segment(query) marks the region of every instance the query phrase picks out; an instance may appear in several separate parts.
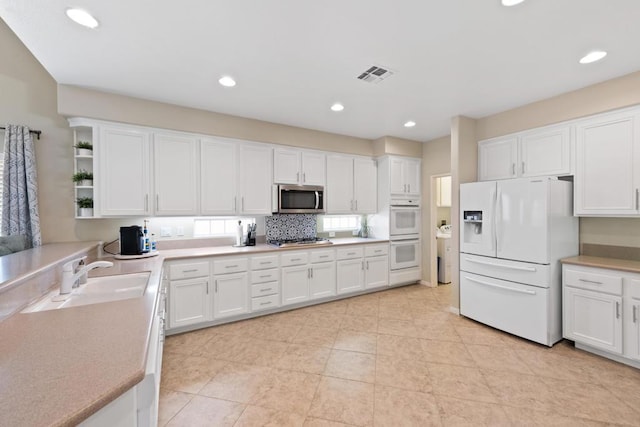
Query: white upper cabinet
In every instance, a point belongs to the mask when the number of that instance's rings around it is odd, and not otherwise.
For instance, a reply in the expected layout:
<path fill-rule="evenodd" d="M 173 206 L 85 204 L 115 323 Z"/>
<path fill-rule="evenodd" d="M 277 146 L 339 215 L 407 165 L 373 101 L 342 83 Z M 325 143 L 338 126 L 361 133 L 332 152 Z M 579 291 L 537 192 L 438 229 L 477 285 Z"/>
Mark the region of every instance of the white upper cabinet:
<path fill-rule="evenodd" d="M 419 159 L 404 158 L 394 157 L 390 157 L 389 161 L 390 171 L 390 194 L 397 195 L 411 196 L 420 197 L 421 163 Z"/>
<path fill-rule="evenodd" d="M 353 188 L 354 186 L 354 210 L 361 214 L 372 213 L 376 213 L 377 209 L 377 164 L 375 160 L 371 159 L 362 159 L 358 158 L 354 160 Z"/>
<path fill-rule="evenodd" d="M 363 158 L 356 158 L 344 155 L 328 155 L 327 161 L 326 212 L 332 214 L 349 213 L 354 214 L 375 213 L 377 208 L 377 165 L 375 160 Z"/>
<path fill-rule="evenodd" d="M 640 216 L 639 204 L 640 174 L 640 114 L 637 109 L 597 116 L 576 123 L 576 176 L 574 184 L 575 215 L 614 216 Z"/>
<path fill-rule="evenodd" d="M 250 215 L 270 215 L 272 212 L 272 194 L 271 190 L 272 166 L 271 158 L 272 154 L 272 148 L 268 146 L 255 144 L 241 144 L 239 151 L 239 202 L 240 204 L 238 213 Z"/>
<path fill-rule="evenodd" d="M 201 187 L 200 198 L 202 215 L 232 215 L 236 213 L 237 205 L 237 143 L 232 141 L 205 138 L 201 140 L 200 168 L 201 172 Z"/>
<path fill-rule="evenodd" d="M 479 180 L 483 181 L 538 176 L 567 175 L 571 174 L 571 125 L 562 125 L 558 126 L 550 126 L 478 142 L 478 160 Z"/>
<path fill-rule="evenodd" d="M 273 182 L 277 184 L 312 185 L 324 186 L 326 181 L 325 176 L 325 154 L 314 152 L 283 148 L 276 148 L 274 151 L 274 177 Z"/>
<path fill-rule="evenodd" d="M 331 214 L 348 213 L 353 213 L 353 158 L 348 156 L 334 155 L 329 155 L 327 158 L 327 183 L 325 196 L 326 198 L 326 212 Z"/>
<path fill-rule="evenodd" d="M 500 138 L 480 142 L 478 150 L 478 171 L 480 181 L 515 178 L 517 176 L 516 165 L 518 158 L 517 150 L 518 138 L 513 136 Z"/>
<path fill-rule="evenodd" d="M 519 176 L 526 177 L 558 175 L 567 175 L 571 173 L 571 142 L 570 138 L 571 134 L 569 126 L 564 125 L 562 126 L 550 127 L 524 133 L 520 137 L 519 147 L 520 149 Z"/>
<path fill-rule="evenodd" d="M 104 216 L 146 216 L 151 213 L 150 188 L 150 142 L 149 133 L 122 126 L 100 126 L 100 137 L 98 141 L 99 170 L 95 178 L 99 187 L 99 193 L 100 201 L 99 206 L 100 214 Z"/>
<path fill-rule="evenodd" d="M 198 143 L 197 137 L 156 133 L 153 137 L 154 181 L 155 196 L 153 201 L 154 205 L 154 211 L 156 215 L 194 215 L 198 213 L 198 163 L 197 159 Z"/>

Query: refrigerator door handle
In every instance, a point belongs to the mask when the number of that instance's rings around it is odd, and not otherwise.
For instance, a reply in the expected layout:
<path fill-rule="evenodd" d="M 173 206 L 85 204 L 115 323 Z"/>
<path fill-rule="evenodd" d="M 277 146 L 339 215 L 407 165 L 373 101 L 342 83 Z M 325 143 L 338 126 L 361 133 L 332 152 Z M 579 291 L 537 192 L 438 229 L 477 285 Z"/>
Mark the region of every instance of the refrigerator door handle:
<path fill-rule="evenodd" d="M 501 238 L 500 231 L 500 227 L 502 220 L 502 195 L 500 190 L 498 189 L 496 193 L 495 213 L 494 217 L 495 223 L 494 228 L 495 232 L 496 250 L 496 255 L 500 248 L 500 242 Z"/>
<path fill-rule="evenodd" d="M 513 266 L 490 262 L 478 260 L 470 258 L 465 258 L 465 261 L 489 266 L 515 270 L 531 272 L 535 272 L 538 270 L 534 267 L 514 266 Z"/>
<path fill-rule="evenodd" d="M 465 279 L 480 284 L 491 287 L 502 289 L 519 293 L 522 293 L 530 295 L 536 295 L 536 291 L 514 288 L 510 287 L 496 284 L 483 281 L 479 280 L 466 276 L 465 275 Z"/>

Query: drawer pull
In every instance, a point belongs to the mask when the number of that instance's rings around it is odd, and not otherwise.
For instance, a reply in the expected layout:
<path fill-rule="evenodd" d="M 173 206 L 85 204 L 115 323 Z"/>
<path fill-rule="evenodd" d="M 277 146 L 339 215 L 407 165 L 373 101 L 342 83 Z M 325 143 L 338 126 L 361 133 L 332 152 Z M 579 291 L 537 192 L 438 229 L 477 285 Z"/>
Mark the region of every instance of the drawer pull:
<path fill-rule="evenodd" d="M 638 306 L 636 305 L 635 304 L 632 308 L 633 318 L 633 323 L 637 323 L 637 310 Z"/>
<path fill-rule="evenodd" d="M 259 292 L 264 292 L 273 290 L 273 288 L 264 288 L 259 290 L 261 291 Z"/>
<path fill-rule="evenodd" d="M 319 258 L 327 258 L 330 256 L 326 255 L 321 255 L 323 256 L 319 256 Z"/>
<path fill-rule="evenodd" d="M 538 270 L 534 267 L 514 266 L 500 264 L 498 263 L 484 261 L 472 259 L 473 258 L 465 258 L 466 261 L 479 264 L 492 266 L 495 267 L 499 267 L 509 269 L 531 272 L 535 272 Z"/>
<path fill-rule="evenodd" d="M 378 253 L 382 252 L 382 250 L 375 250 L 374 253 Z"/>
<path fill-rule="evenodd" d="M 302 260 L 299 258 L 292 258 L 291 261 L 293 262 Z"/>
<path fill-rule="evenodd" d="M 263 261 L 265 262 L 260 262 L 260 266 L 261 265 L 271 264 L 273 262 L 269 261 Z"/>
<path fill-rule="evenodd" d="M 620 303 L 616 301 L 616 319 L 619 319 L 620 317 Z"/>
<path fill-rule="evenodd" d="M 259 278 L 268 278 L 272 276 L 270 275 L 263 275 L 259 276 Z"/>
<path fill-rule="evenodd" d="M 269 305 L 273 303 L 270 301 L 266 301 L 268 302 L 263 302 L 259 304 L 262 306 Z"/>
<path fill-rule="evenodd" d="M 498 288 L 510 291 L 532 295 L 536 295 L 535 291 L 521 289 L 509 287 L 483 281 L 478 280 L 467 276 L 465 276 L 466 279 L 473 282 L 487 286 L 492 287 Z"/>
<path fill-rule="evenodd" d="M 582 282 L 593 284 L 602 285 L 602 282 L 590 280 L 579 278 L 578 280 Z"/>
<path fill-rule="evenodd" d="M 197 269 L 187 269 L 189 270 L 184 270 L 181 272 L 186 273 L 196 272 L 199 270 Z"/>
<path fill-rule="evenodd" d="M 348 255 L 355 255 L 355 252 L 350 252 L 348 253 L 346 254 Z"/>
<path fill-rule="evenodd" d="M 237 265 L 227 265 L 229 266 L 225 266 L 225 268 L 236 268 L 239 266 Z"/>

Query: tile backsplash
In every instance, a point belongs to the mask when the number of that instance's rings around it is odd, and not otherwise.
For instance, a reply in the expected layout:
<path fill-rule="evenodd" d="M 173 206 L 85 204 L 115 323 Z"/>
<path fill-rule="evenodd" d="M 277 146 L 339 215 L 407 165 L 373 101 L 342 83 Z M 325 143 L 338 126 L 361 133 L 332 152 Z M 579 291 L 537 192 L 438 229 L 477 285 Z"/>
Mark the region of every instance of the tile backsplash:
<path fill-rule="evenodd" d="M 266 237 L 267 241 L 272 240 L 310 238 L 316 238 L 317 222 L 317 215 L 313 214 L 273 214 L 275 215 L 265 217 L 265 221 Z"/>

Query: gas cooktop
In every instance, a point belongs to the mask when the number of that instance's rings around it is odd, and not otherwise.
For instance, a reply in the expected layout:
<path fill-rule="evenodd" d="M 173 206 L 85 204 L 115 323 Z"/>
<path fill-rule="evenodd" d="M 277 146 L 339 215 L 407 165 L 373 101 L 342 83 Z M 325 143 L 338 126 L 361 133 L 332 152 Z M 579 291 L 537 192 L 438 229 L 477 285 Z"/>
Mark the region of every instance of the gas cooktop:
<path fill-rule="evenodd" d="M 282 248 L 291 247 L 309 246 L 324 245 L 328 245 L 334 243 L 329 240 L 324 238 L 304 238 L 302 239 L 292 239 L 270 240 L 268 242 L 270 245 Z"/>

